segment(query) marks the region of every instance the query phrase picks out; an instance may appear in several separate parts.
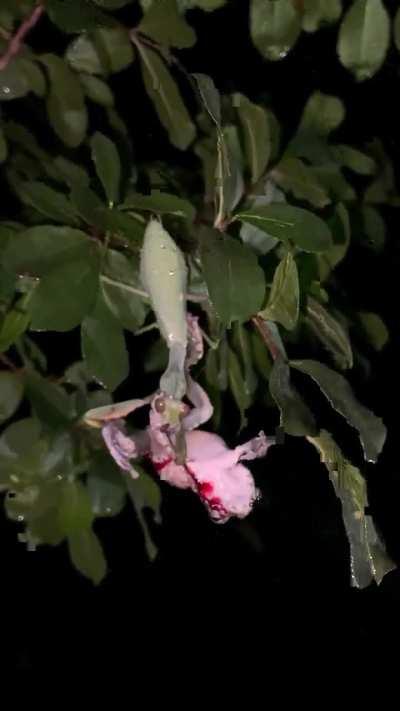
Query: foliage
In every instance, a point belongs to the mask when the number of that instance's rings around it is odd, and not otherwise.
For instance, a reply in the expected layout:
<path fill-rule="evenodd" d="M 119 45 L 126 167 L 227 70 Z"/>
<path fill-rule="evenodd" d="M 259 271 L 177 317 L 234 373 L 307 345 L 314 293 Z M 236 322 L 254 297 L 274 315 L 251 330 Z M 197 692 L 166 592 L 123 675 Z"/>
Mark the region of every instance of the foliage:
<path fill-rule="evenodd" d="M 213 11 L 229 13 L 229 0 L 76 0 L 3 0 L 0 10 L 0 158 L 4 183 L 11 207 L 4 200 L 0 225 L 0 406 L 0 485 L 8 518 L 24 524 L 22 538 L 30 548 L 67 542 L 72 563 L 96 584 L 103 579 L 107 567 L 96 531 L 96 518 L 117 515 L 130 499 L 143 527 L 147 552 L 152 559 L 157 553 L 146 518 L 149 508 L 160 523 L 160 491 L 144 460 L 134 481 L 107 455 L 98 430 L 90 429 L 82 418 L 88 410 L 113 403 L 114 391 L 131 376 L 126 331 L 141 339 L 141 333 L 153 327 L 162 331 L 158 341 L 142 346 L 144 370 L 164 373 L 170 324 L 177 324 L 185 310 L 185 299 L 174 312 L 178 287 L 154 269 L 168 256 L 171 274 L 180 270 L 179 294 L 187 282 L 186 302 L 199 319 L 209 348 L 197 372 L 213 402 L 215 427 L 225 406 L 222 395 L 229 392 L 239 411 L 242 427 L 253 404 L 262 406 L 266 422 L 272 423 L 278 407 L 281 431 L 292 437 L 306 437 L 318 450 L 341 500 L 352 557 L 352 584 L 364 586 L 392 567 L 368 515 L 366 488 L 360 469 L 347 460 L 329 433 L 321 431 L 305 379 L 315 382 L 335 409 L 358 431 L 365 460 L 375 463 L 385 443 L 384 423 L 359 402 L 347 379 L 355 363 L 352 336 L 361 334 L 366 348 L 382 349 L 391 335 L 378 313 L 360 312 L 338 299 L 336 268 L 345 259 L 353 239 L 360 239 L 368 249 L 382 250 L 386 231 L 381 207 L 399 205 L 390 159 L 378 143 L 361 149 L 341 143 L 335 136 L 347 113 L 341 98 L 316 92 L 309 97 L 295 133 L 281 141 L 280 122 L 269 106 L 238 93 L 221 96 L 210 76 L 188 73 L 178 54 L 197 42 L 189 10 L 208 13 L 207 21 L 213 23 Z M 312 33 L 337 23 L 337 59 L 360 82 L 372 77 L 383 64 L 392 38 L 400 48 L 400 10 L 391 18 L 382 0 L 355 0 L 343 9 L 341 0 L 250 0 L 249 31 L 255 47 L 267 61 L 282 61 L 304 33 Z M 128 93 L 134 81 L 137 106 L 147 96 L 173 149 L 171 162 L 133 161 L 131 135 L 116 108 L 113 77 L 122 72 Z M 56 377 L 50 372 L 36 334 L 43 331 L 65 332 L 80 328 L 81 358 Z M 153 217 L 163 224 L 165 237 L 159 254 L 152 246 L 151 267 L 139 265 L 146 227 Z M 49 36 L 61 37 L 60 52 L 35 50 L 27 44 L 42 24 Z M 161 381 L 163 389 L 181 397 L 182 380 L 172 382 L 171 362 Z M 312 358 L 320 342 L 330 366 Z M 17 121 L 11 107 L 14 102 L 24 107 Z M 303 359 L 291 360 L 291 349 Z M 183 150 L 189 159 L 180 163 Z M 29 122 L 30 107 L 36 120 Z"/>

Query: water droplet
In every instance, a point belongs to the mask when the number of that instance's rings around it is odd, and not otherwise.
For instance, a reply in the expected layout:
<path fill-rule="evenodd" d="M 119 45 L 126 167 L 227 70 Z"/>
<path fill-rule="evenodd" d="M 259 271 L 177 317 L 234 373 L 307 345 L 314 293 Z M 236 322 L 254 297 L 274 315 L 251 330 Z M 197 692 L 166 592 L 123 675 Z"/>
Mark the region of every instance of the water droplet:
<path fill-rule="evenodd" d="M 59 474 L 58 474 L 56 478 L 57 478 L 58 481 L 61 481 L 63 478 L 63 476 Z"/>
<path fill-rule="evenodd" d="M 14 483 L 18 483 L 19 481 L 19 477 L 16 475 L 13 474 L 10 476 L 10 480 Z"/>
<path fill-rule="evenodd" d="M 2 92 L 5 94 L 9 94 L 10 92 L 10 88 L 7 86 L 3 86 L 2 88 Z"/>
<path fill-rule="evenodd" d="M 169 273 L 169 276 L 173 276 L 175 275 L 175 271 L 173 270 L 171 270 L 167 273 Z"/>
<path fill-rule="evenodd" d="M 165 244 L 161 244 L 160 247 L 160 248 L 164 250 L 165 248 L 166 250 L 166 245 Z"/>
<path fill-rule="evenodd" d="M 18 515 L 17 518 L 18 522 L 23 522 L 24 520 L 24 516 L 22 515 Z"/>
<path fill-rule="evenodd" d="M 110 507 L 106 507 L 106 512 L 107 514 L 111 514 L 112 513 L 112 509 Z"/>

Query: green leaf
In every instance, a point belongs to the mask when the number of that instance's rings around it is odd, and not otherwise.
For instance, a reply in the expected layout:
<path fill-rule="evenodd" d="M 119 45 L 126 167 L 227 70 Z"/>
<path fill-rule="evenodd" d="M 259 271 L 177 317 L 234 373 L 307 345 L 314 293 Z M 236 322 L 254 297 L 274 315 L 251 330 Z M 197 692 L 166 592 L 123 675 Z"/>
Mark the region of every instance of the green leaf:
<path fill-rule="evenodd" d="M 280 425 L 286 433 L 295 436 L 315 435 L 317 431 L 316 423 L 313 415 L 295 388 L 291 385 L 290 378 L 290 370 L 286 361 L 282 358 L 277 358 L 274 362 L 269 380 L 269 390 L 280 411 Z"/>
<path fill-rule="evenodd" d="M 137 28 L 140 32 L 146 35 L 162 45 L 171 46 L 180 49 L 188 48 L 194 45 L 196 41 L 196 36 L 193 30 L 179 13 L 176 0 L 159 0 L 152 4 Z"/>
<path fill-rule="evenodd" d="M 302 28 L 308 32 L 315 32 L 322 25 L 326 23 L 332 23 L 338 20 L 342 12 L 342 0 L 304 0 L 303 7 Z"/>
<path fill-rule="evenodd" d="M 0 423 L 2 423 L 13 415 L 18 408 L 22 399 L 24 393 L 24 389 L 22 379 L 17 374 L 10 372 L 0 371 Z"/>
<path fill-rule="evenodd" d="M 142 71 L 144 84 L 149 97 L 153 103 L 162 124 L 168 133 L 171 143 L 181 150 L 185 150 L 194 139 L 196 131 L 181 97 L 177 86 L 168 68 L 156 52 L 137 42 L 137 46 L 140 54 Z"/>
<path fill-rule="evenodd" d="M 210 228 L 204 228 L 200 235 L 200 251 L 204 277 L 207 285 L 211 300 L 221 322 L 228 327 L 234 321 L 238 320 L 243 322 L 253 315 L 257 313 L 262 305 L 265 293 L 265 278 L 254 253 L 244 245 L 235 239 Z M 225 266 L 221 272 L 221 265 Z"/>
<path fill-rule="evenodd" d="M 390 37 L 390 23 L 388 14 L 381 0 L 355 0 L 344 16 L 340 29 L 337 49 L 340 61 L 348 69 L 352 71 L 358 81 L 362 81 L 371 77 L 379 70 L 385 58 L 388 49 Z"/>
<path fill-rule="evenodd" d="M 67 331 L 79 325 L 92 308 L 96 299 L 99 283 L 99 254 L 92 249 L 91 243 L 76 251 L 69 261 L 60 262 L 43 276 L 33 295 L 30 306 L 30 310 L 32 321 L 31 326 L 32 330 L 44 330 Z"/>
<path fill-rule="evenodd" d="M 344 145 L 339 145 L 334 147 L 334 152 L 337 159 L 340 164 L 348 168 L 361 175 L 371 175 L 375 173 L 376 167 L 375 161 L 369 156 L 350 146 Z"/>
<path fill-rule="evenodd" d="M 389 332 L 386 325 L 378 314 L 370 312 L 359 312 L 358 316 L 367 339 L 374 349 L 378 351 L 383 350 L 389 339 Z"/>
<path fill-rule="evenodd" d="M 295 260 L 291 253 L 287 253 L 278 266 L 275 272 L 268 302 L 266 308 L 259 314 L 265 319 L 281 323 L 286 329 L 291 330 L 296 326 L 299 314 L 299 301 L 300 297 L 298 272 Z"/>
<path fill-rule="evenodd" d="M 24 376 L 24 381 L 26 390 L 26 394 L 31 404 L 33 410 L 38 419 L 52 428 L 65 427 L 70 423 L 73 415 L 71 405 L 71 401 L 63 389 L 59 386 L 42 377 L 37 373 L 29 369 Z"/>
<path fill-rule="evenodd" d="M 310 296 L 308 296 L 307 305 L 307 316 L 306 321 L 312 329 L 317 337 L 328 349 L 332 353 L 336 365 L 342 369 L 353 368 L 353 355 L 351 345 L 347 334 L 339 322 L 330 315 L 327 309 Z"/>
<path fill-rule="evenodd" d="M 221 100 L 220 95 L 212 79 L 207 75 L 200 73 L 193 73 L 192 75 L 196 81 L 202 103 L 213 122 L 220 128 L 221 122 Z"/>
<path fill-rule="evenodd" d="M 30 321 L 30 316 L 27 309 L 30 295 L 26 294 L 20 298 L 10 310 L 6 314 L 3 320 L 0 324 L 0 353 L 7 351 L 9 347 L 15 343 L 18 339 L 27 329 Z"/>
<path fill-rule="evenodd" d="M 300 17 L 296 10 L 295 5 L 291 0 L 251 0 L 250 9 L 250 30 L 252 41 L 260 53 L 267 59 L 276 61 L 285 57 L 296 42 L 301 31 Z"/>
<path fill-rule="evenodd" d="M 136 480 L 129 477 L 125 477 L 127 488 L 144 534 L 146 551 L 151 561 L 154 560 L 157 554 L 157 548 L 151 536 L 149 528 L 143 511 L 147 508 L 153 512 L 155 523 L 161 523 L 161 515 L 160 511 L 161 501 L 161 495 L 159 487 L 156 483 L 140 466 L 135 463 L 135 471 L 140 475 Z"/>
<path fill-rule="evenodd" d="M 120 470 L 108 453 L 104 451 L 95 453 L 91 462 L 87 478 L 87 488 L 93 512 L 96 516 L 114 516 L 121 512 L 125 504 L 126 496 L 126 485 L 121 474 Z"/>
<path fill-rule="evenodd" d="M 133 287 L 139 284 L 138 271 L 130 261 L 122 254 L 113 250 L 108 250 L 103 266 L 104 274 L 109 280 L 102 278 L 102 289 L 105 302 L 116 318 L 124 328 L 133 332 L 139 329 L 144 323 L 147 312 L 147 308 L 142 298 L 134 294 L 124 287 Z"/>
<path fill-rule="evenodd" d="M 342 376 L 321 363 L 311 360 L 291 361 L 291 366 L 310 376 L 318 385 L 329 401 L 333 408 L 343 416 L 351 426 L 358 430 L 364 454 L 366 460 L 372 462 L 376 461 L 383 447 L 386 437 L 386 428 L 381 419 L 377 417 L 369 410 L 357 401 L 347 380 Z"/>
<path fill-rule="evenodd" d="M 81 335 L 82 352 L 88 372 L 109 389 L 113 390 L 129 375 L 129 360 L 122 328 L 108 308 L 103 296 L 99 295 L 94 311 L 86 317 L 82 324 Z"/>
<path fill-rule="evenodd" d="M 87 129 L 88 120 L 83 91 L 78 78 L 62 59 L 52 54 L 41 55 L 41 61 L 45 66 L 48 72 L 50 81 L 50 89 L 47 100 L 47 109 L 49 120 L 57 136 L 70 148 L 76 148 L 81 144 L 85 137 Z"/>
<path fill-rule="evenodd" d="M 132 2 L 134 0 L 93 0 L 97 6 L 98 5 L 106 9 L 111 10 L 116 10 L 121 8 Z"/>
<path fill-rule="evenodd" d="M 86 96 L 92 101 L 106 108 L 112 108 L 114 105 L 114 96 L 109 86 L 101 79 L 90 74 L 82 73 L 79 76 L 80 81 Z"/>
<path fill-rule="evenodd" d="M 52 22 L 62 31 L 68 33 L 77 33 L 92 30 L 99 26 L 106 26 L 115 22 L 113 18 L 103 13 L 94 5 L 88 0 L 47 0 L 46 10 Z"/>
<path fill-rule="evenodd" d="M 60 525 L 64 533 L 69 536 L 74 534 L 91 528 L 94 518 L 89 497 L 85 486 L 80 481 L 65 481 L 62 486 L 61 498 L 58 515 Z"/>
<path fill-rule="evenodd" d="M 62 156 L 57 156 L 54 160 L 54 165 L 59 173 L 61 179 L 71 188 L 78 185 L 88 186 L 89 182 L 89 177 L 85 169 L 79 165 L 69 160 Z"/>
<path fill-rule="evenodd" d="M 350 545 L 350 558 L 351 582 L 353 586 L 361 588 L 367 586 L 374 580 L 379 584 L 386 573 L 394 569 L 394 565 L 387 555 L 386 551 L 376 532 L 372 518 L 365 513 L 365 508 L 368 504 L 366 484 L 359 470 L 346 460 L 336 443 L 328 432 L 322 431 L 318 437 L 308 439 L 318 451 L 322 461 L 328 470 L 330 478 L 336 493 L 342 504 L 342 512 L 346 531 Z"/>
<path fill-rule="evenodd" d="M 80 252 L 91 247 L 87 236 L 84 232 L 66 227 L 43 225 L 18 232 L 8 244 L 3 255 L 3 262 L 8 270 L 21 274 L 25 273 L 41 277 L 56 266 L 78 257 Z"/>
<path fill-rule="evenodd" d="M 217 175 L 216 187 L 221 186 L 223 199 L 222 206 L 223 216 L 230 215 L 243 196 L 244 190 L 243 167 L 243 160 L 237 128 L 233 125 L 229 125 L 224 127 L 221 134 L 222 146 L 219 150 L 222 150 L 220 169 Z"/>
<path fill-rule="evenodd" d="M 386 239 L 386 225 L 378 209 L 367 205 L 362 207 L 362 216 L 365 235 L 367 238 L 367 244 L 374 250 L 378 252 L 383 249 Z"/>
<path fill-rule="evenodd" d="M 255 104 L 242 94 L 235 94 L 233 97 L 233 102 L 237 109 L 238 113 L 243 129 L 245 146 L 246 158 L 251 171 L 252 184 L 256 183 L 260 178 L 266 169 L 271 153 L 271 146 L 268 117 L 266 111 L 262 107 Z"/>
<path fill-rule="evenodd" d="M 183 10 L 192 8 L 197 7 L 207 12 L 210 12 L 220 8 L 226 4 L 227 0 L 178 0 L 179 7 Z"/>
<path fill-rule="evenodd" d="M 345 118 L 345 109 L 342 101 L 337 97 L 319 92 L 314 92 L 309 98 L 304 108 L 298 130 L 298 134 L 316 134 L 322 137 L 326 137 L 333 131 L 338 128 Z"/>
<path fill-rule="evenodd" d="M 150 194 L 143 195 L 138 193 L 129 194 L 124 202 L 120 205 L 120 209 L 129 210 L 141 210 L 159 214 L 170 214 L 185 218 L 192 222 L 195 216 L 195 209 L 189 201 L 173 194 L 162 192 L 158 190 L 152 190 Z"/>
<path fill-rule="evenodd" d="M 0 101 L 7 101 L 24 97 L 30 90 L 29 80 L 20 63 L 14 59 L 6 67 L 0 71 Z"/>
<path fill-rule="evenodd" d="M 299 200 L 304 200 L 308 202 L 316 208 L 322 208 L 329 204 L 331 201 L 325 189 L 319 182 L 317 177 L 307 165 L 300 159 L 293 157 L 285 157 L 279 163 L 271 172 L 271 176 L 276 184 L 277 184 L 286 192 L 291 192 Z"/>
<path fill-rule="evenodd" d="M 234 351 L 229 348 L 228 351 L 228 370 L 229 386 L 240 413 L 240 431 L 247 425 L 247 419 L 244 412 L 251 406 L 251 399 L 250 395 L 246 389 L 244 378 L 242 372 L 238 358 Z"/>
<path fill-rule="evenodd" d="M 68 536 L 68 545 L 70 557 L 72 562 L 78 571 L 88 578 L 96 585 L 102 581 L 107 572 L 107 564 L 104 555 L 103 549 L 97 536 L 90 528 Z"/>
<path fill-rule="evenodd" d="M 40 213 L 51 219 L 64 225 L 70 225 L 75 226 L 80 223 L 77 218 L 76 213 L 69 199 L 62 193 L 53 189 L 44 183 L 37 181 L 20 181 L 16 187 L 15 185 L 18 196 L 22 202 L 34 208 Z"/>
<path fill-rule="evenodd" d="M 96 132 L 92 137 L 90 142 L 92 154 L 92 158 L 95 165 L 97 174 L 102 184 L 109 203 L 113 204 L 119 201 L 121 174 L 121 164 L 119 155 L 116 146 L 110 139 L 100 132 Z"/>
<path fill-rule="evenodd" d="M 304 209 L 284 204 L 271 204 L 273 205 L 255 207 L 245 211 L 237 213 L 234 218 L 262 229 L 269 235 L 280 240 L 289 246 L 292 244 L 308 252 L 322 252 L 330 248 L 332 244 L 331 234 L 329 228 L 319 217 Z"/>
<path fill-rule="evenodd" d="M 246 392 L 249 396 L 253 395 L 257 387 L 258 379 L 253 364 L 252 344 L 250 334 L 243 325 L 236 321 L 233 327 L 232 342 L 239 360 L 243 376 L 244 384 Z"/>

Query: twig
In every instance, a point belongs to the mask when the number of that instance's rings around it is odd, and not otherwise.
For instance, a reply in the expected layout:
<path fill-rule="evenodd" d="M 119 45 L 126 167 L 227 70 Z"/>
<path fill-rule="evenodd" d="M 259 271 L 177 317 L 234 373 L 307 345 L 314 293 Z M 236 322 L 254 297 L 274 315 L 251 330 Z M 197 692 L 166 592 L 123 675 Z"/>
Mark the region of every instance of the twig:
<path fill-rule="evenodd" d="M 284 355 L 276 344 L 265 321 L 259 316 L 255 316 L 251 319 L 261 336 L 269 351 L 274 361 L 275 359 L 285 357 Z"/>
<path fill-rule="evenodd" d="M 7 49 L 1 58 L 0 56 L 0 71 L 4 69 L 12 59 L 12 58 L 19 53 L 22 44 L 27 34 L 37 23 L 44 12 L 44 5 L 37 5 L 32 12 L 24 21 L 20 26 L 15 34 L 11 37 Z"/>

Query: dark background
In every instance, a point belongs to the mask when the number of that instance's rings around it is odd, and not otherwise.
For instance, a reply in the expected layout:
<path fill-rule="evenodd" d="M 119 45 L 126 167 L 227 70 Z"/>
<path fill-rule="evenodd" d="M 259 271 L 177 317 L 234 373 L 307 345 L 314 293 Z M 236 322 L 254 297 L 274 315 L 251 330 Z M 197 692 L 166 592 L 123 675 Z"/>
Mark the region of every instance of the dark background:
<path fill-rule="evenodd" d="M 336 648 L 342 656 L 353 649 L 361 661 L 399 641 L 400 573 L 389 573 L 382 584 L 359 592 L 349 587 L 348 548 L 340 516 L 340 507 L 316 453 L 303 441 L 288 437 L 286 446 L 273 448 L 266 459 L 251 466 L 264 495 L 261 502 L 246 522 L 214 526 L 194 496 L 163 487 L 163 526 L 154 532 L 160 551 L 153 565 L 146 560 L 140 528 L 130 507 L 118 518 L 95 523 L 109 560 L 110 574 L 97 589 L 72 569 L 65 547 L 28 552 L 17 540 L 17 526 L 0 517 L 1 596 L 3 616 L 9 634 L 3 647 L 5 668 L 24 670 L 58 669 L 66 663 L 69 669 L 127 664 L 137 671 L 150 663 L 153 670 L 169 663 L 181 670 L 186 666 L 207 677 L 211 667 L 198 667 L 199 650 L 206 644 L 207 661 L 227 659 L 251 668 L 262 667 L 271 656 L 285 661 L 303 655 L 307 647 L 318 654 Z M 301 37 L 294 50 L 283 63 L 265 63 L 253 47 L 246 31 L 248 2 L 231 0 L 228 7 L 210 14 L 192 10 L 187 16 L 199 35 L 197 46 L 178 55 L 188 70 L 210 74 L 221 92 L 241 91 L 256 101 L 261 95 L 281 120 L 286 137 L 296 126 L 305 102 L 312 90 L 339 95 L 345 103 L 348 115 L 338 137 L 359 147 L 379 136 L 398 168 L 400 145 L 398 134 L 400 104 L 395 99 L 400 84 L 398 55 L 392 47 L 384 67 L 374 78 L 360 85 L 339 65 L 335 52 L 337 27 Z M 391 330 L 391 342 L 379 356 L 370 352 L 374 372 L 367 383 L 359 372 L 351 380 L 360 399 L 384 419 L 390 433 L 378 465 L 362 468 L 368 479 L 371 509 L 395 561 L 400 561 L 400 480 L 397 462 L 398 419 L 397 415 L 399 342 L 398 331 L 399 218 L 395 210 L 387 209 L 388 241 L 382 254 L 354 245 L 339 274 L 355 307 L 380 312 Z M 118 106 L 130 129 L 138 159 L 142 156 L 186 162 L 187 158 L 171 149 L 143 92 L 135 66 L 114 79 Z M 336 418 L 315 388 L 308 393 L 321 424 L 339 436 L 347 454 L 360 464 L 358 437 Z M 55 372 L 79 357 L 78 336 L 40 335 Z M 271 433 L 277 421 L 265 422 L 265 413 L 253 410 L 243 437 L 254 434 L 261 426 Z M 50 38 L 44 25 L 31 35 L 35 48 L 59 50 L 57 35 Z M 235 418 L 223 424 L 224 434 L 233 442 L 238 423 Z M 118 391 L 118 399 L 131 398 L 136 378 Z M 132 372 L 140 365 L 140 353 L 132 339 Z M 121 14 L 128 24 L 136 21 L 130 8 Z M 398 4 L 386 2 L 389 12 Z"/>

